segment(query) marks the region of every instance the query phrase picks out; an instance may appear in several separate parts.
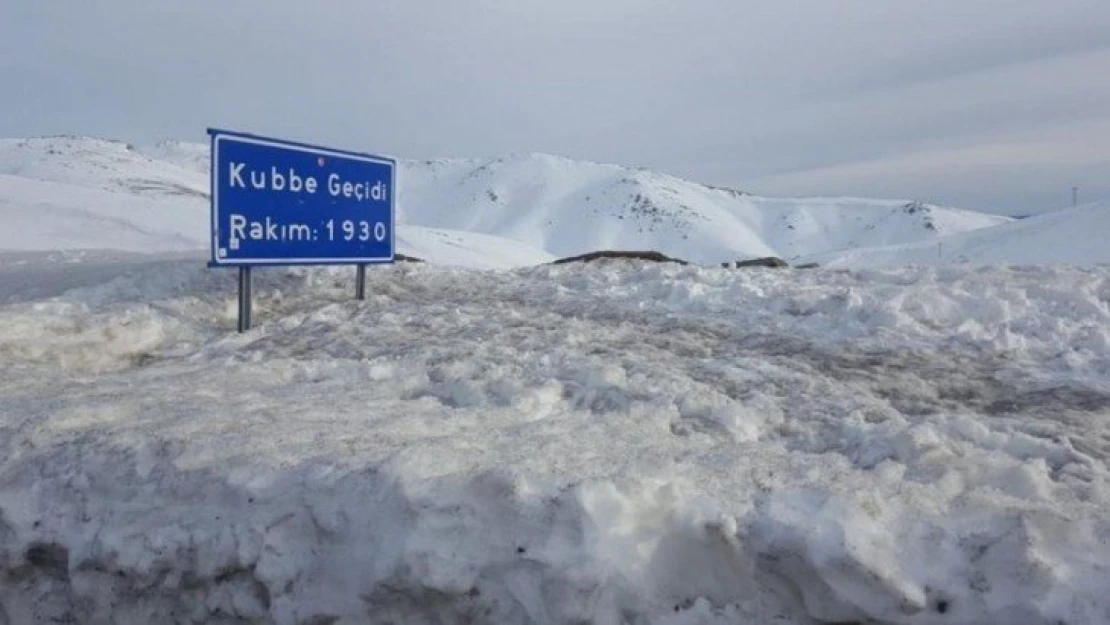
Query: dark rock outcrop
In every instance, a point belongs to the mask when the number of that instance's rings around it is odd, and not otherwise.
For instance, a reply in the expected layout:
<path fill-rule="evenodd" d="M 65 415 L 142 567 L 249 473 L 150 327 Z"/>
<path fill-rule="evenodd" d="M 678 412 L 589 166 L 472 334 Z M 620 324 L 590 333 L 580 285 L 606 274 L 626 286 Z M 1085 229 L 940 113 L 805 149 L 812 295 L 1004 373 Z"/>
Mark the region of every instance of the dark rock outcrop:
<path fill-rule="evenodd" d="M 762 267 L 776 268 L 789 267 L 789 264 L 781 258 L 773 257 L 758 258 L 738 261 L 731 261 L 722 263 L 722 266 L 727 268 Z"/>
<path fill-rule="evenodd" d="M 627 251 L 605 250 L 555 260 L 550 264 L 563 264 L 575 262 L 589 262 L 600 259 L 626 259 L 643 260 L 655 262 L 670 262 L 685 265 L 689 264 L 687 261 L 667 256 L 659 252 L 653 251 Z"/>

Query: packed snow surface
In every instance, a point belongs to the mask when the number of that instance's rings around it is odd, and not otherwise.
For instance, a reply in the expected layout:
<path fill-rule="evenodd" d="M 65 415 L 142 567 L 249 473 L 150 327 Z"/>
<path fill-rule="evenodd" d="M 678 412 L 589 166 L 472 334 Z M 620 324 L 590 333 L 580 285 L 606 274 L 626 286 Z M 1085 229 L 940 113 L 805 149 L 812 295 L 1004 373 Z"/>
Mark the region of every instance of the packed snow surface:
<path fill-rule="evenodd" d="M 1110 268 L 965 268 L 877 270 L 734 270 L 611 262 L 494 272 L 407 264 L 369 271 L 368 301 L 352 302 L 350 269 L 258 271 L 255 330 L 234 334 L 234 277 L 184 257 L 90 253 L 8 253 L 0 262 L 0 623 L 461 623 L 810 624 L 814 623 L 1095 625 L 1110 622 L 1110 375 Z"/>

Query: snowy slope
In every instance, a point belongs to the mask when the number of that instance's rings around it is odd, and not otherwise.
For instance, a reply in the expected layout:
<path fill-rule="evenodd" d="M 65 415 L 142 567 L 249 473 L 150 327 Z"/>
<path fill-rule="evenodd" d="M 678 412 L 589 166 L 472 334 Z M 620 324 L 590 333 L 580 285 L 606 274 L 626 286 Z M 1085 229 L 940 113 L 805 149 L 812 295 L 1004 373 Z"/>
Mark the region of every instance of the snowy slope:
<path fill-rule="evenodd" d="M 195 143 L 172 140 L 164 140 L 153 145 L 139 146 L 135 148 L 140 153 L 151 158 L 173 164 L 190 171 L 207 175 L 210 169 L 210 146 L 206 143 Z"/>
<path fill-rule="evenodd" d="M 985 265 L 1066 264 L 1081 265 L 1110 262 L 1110 248 L 1104 235 L 1110 232 L 1110 203 L 1097 203 L 1042 214 L 1004 224 L 997 227 L 943 237 L 935 241 L 896 246 L 880 247 L 815 255 L 808 260 L 834 266 L 900 266 L 910 264 L 927 265 L 961 263 Z"/>
<path fill-rule="evenodd" d="M 649 249 L 707 264 L 740 258 L 772 255 L 790 258 L 861 247 L 931 241 L 938 237 L 1007 222 L 1006 218 L 903 201 L 810 198 L 790 199 L 759 198 L 728 189 L 713 188 L 653 172 L 538 155 L 524 155 L 486 161 L 402 161 L 399 177 L 399 220 L 402 225 L 470 232 L 518 242 L 501 247 L 534 251 L 514 258 L 535 260 L 603 249 Z M 0 142 L 0 174 L 140 196 L 148 200 L 171 203 L 168 210 L 178 212 L 183 197 L 201 207 L 207 187 L 207 146 L 169 141 L 139 150 L 123 144 L 91 139 L 61 137 Z M 204 241 L 205 229 L 176 230 L 179 238 Z"/>
<path fill-rule="evenodd" d="M 138 194 L 0 174 L 0 250 L 36 250 L 92 248 L 137 251 L 166 251 L 204 248 L 206 239 L 208 216 L 201 200 L 175 194 L 156 198 Z"/>
<path fill-rule="evenodd" d="M 556 257 L 546 252 L 513 240 L 485 234 L 455 230 L 431 228 L 402 224 L 398 230 L 396 244 L 400 253 L 422 260 L 429 260 L 437 264 L 471 268 L 500 269 L 536 265 L 554 261 Z"/>
<path fill-rule="evenodd" d="M 183 169 L 176 164 L 147 157 L 125 143 L 82 137 L 52 137 L 31 139 L 0 139 L 0 173 L 25 178 L 157 198 L 181 196 L 189 198 L 206 199 L 209 189 L 207 176 L 196 171 Z"/>
<path fill-rule="evenodd" d="M 349 268 L 261 271 L 256 280 L 256 330 L 234 334 L 234 276 L 171 257 L 23 253 L 0 260 L 0 418 L 0 623 L 396 623 L 713 625 L 867 623 L 878 625 L 1103 625 L 1110 621 L 1105 569 L 1110 556 L 1110 269 L 907 269 L 892 271 L 737 271 L 615 262 L 491 272 L 406 264 L 369 272 L 369 300 L 352 302 Z"/>

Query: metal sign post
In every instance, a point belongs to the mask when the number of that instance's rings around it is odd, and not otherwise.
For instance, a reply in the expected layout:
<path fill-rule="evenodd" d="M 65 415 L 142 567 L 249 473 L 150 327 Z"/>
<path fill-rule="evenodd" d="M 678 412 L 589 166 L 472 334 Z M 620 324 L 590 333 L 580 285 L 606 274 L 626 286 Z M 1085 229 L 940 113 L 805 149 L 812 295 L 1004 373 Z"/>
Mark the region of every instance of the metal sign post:
<path fill-rule="evenodd" d="M 211 143 L 211 266 L 236 266 L 240 268 L 239 295 L 239 331 L 244 332 L 251 326 L 250 267 L 257 266 L 356 264 L 356 298 L 365 299 L 365 265 L 394 262 L 396 163 L 392 159 L 227 131 L 210 129 Z"/>
<path fill-rule="evenodd" d="M 242 264 L 239 268 L 239 294 L 238 317 L 238 332 L 243 333 L 250 329 L 251 325 L 251 304 L 252 300 L 251 291 L 251 266 Z"/>

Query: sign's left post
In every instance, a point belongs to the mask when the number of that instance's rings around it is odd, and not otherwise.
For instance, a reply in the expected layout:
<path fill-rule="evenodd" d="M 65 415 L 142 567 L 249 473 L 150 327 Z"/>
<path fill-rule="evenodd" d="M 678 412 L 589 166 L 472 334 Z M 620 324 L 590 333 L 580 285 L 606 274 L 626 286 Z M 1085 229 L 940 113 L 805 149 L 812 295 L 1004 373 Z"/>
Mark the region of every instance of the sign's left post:
<path fill-rule="evenodd" d="M 249 330 L 251 326 L 251 266 L 242 264 L 239 268 L 239 288 L 238 311 L 238 332 L 243 333 Z"/>

